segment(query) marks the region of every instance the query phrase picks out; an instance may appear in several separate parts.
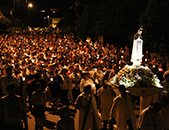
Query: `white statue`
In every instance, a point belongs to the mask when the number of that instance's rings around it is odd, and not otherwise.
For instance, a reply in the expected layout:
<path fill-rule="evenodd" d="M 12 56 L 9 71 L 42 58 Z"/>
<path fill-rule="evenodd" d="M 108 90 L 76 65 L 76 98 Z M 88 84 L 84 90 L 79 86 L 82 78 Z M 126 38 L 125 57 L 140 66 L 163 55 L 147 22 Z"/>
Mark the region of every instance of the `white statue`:
<path fill-rule="evenodd" d="M 133 62 L 133 65 L 140 65 L 142 61 L 143 53 L 143 42 L 141 34 L 142 34 L 143 27 L 141 26 L 137 33 L 134 35 L 133 45 L 131 58 L 131 62 Z"/>

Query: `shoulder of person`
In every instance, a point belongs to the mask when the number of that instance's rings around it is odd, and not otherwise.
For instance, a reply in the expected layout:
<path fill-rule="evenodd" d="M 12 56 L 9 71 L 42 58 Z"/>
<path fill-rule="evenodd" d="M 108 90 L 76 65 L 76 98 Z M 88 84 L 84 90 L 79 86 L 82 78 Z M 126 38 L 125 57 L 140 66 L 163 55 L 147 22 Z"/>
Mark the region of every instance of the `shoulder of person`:
<path fill-rule="evenodd" d="M 57 125 L 61 123 L 62 121 L 61 117 L 57 122 Z"/>
<path fill-rule="evenodd" d="M 118 101 L 121 100 L 121 95 L 119 95 L 115 97 L 114 100 L 114 101 Z"/>
<path fill-rule="evenodd" d="M 149 114 L 151 110 L 150 111 L 150 106 L 147 107 L 141 111 L 140 115 L 142 115 L 146 114 L 146 116 L 148 112 Z"/>
<path fill-rule="evenodd" d="M 83 91 L 80 95 L 78 95 L 77 99 L 79 99 L 83 98 L 84 94 L 85 95 Z"/>
<path fill-rule="evenodd" d="M 16 98 L 20 98 L 23 99 L 20 95 L 15 95 Z"/>
<path fill-rule="evenodd" d="M 4 75 L 0 78 L 3 79 L 7 77 Z"/>
<path fill-rule="evenodd" d="M 34 95 L 36 94 L 36 91 L 35 91 L 31 94 Z"/>
<path fill-rule="evenodd" d="M 102 87 L 98 89 L 97 92 L 99 92 L 103 90 L 103 87 Z"/>
<path fill-rule="evenodd" d="M 7 98 L 8 95 L 6 95 L 2 97 L 1 96 L 0 101 L 6 100 L 4 99 Z"/>

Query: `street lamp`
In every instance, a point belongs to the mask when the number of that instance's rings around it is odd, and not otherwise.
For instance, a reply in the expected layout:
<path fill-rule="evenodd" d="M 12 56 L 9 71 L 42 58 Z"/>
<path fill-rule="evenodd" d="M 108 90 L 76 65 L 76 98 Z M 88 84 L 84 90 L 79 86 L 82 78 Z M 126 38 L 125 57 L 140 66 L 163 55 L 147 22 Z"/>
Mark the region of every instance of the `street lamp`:
<path fill-rule="evenodd" d="M 32 8 L 33 6 L 32 2 L 31 4 L 30 2 L 28 5 L 28 21 L 30 25 L 30 15 L 29 8 Z"/>
<path fill-rule="evenodd" d="M 48 26 L 50 26 L 49 21 L 49 17 L 50 19 L 49 15 L 47 16 L 48 22 Z"/>
<path fill-rule="evenodd" d="M 33 6 L 32 2 L 31 4 L 30 2 L 28 5 L 28 8 L 32 8 Z"/>

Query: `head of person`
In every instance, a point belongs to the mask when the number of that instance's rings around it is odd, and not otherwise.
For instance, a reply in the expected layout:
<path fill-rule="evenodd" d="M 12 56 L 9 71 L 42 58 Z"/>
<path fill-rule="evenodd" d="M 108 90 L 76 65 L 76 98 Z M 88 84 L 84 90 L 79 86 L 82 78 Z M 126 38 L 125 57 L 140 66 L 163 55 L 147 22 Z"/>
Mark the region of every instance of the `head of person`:
<path fill-rule="evenodd" d="M 97 66 L 97 70 L 100 70 L 101 69 L 101 65 L 99 63 Z"/>
<path fill-rule="evenodd" d="M 151 71 L 153 67 L 153 65 L 151 64 L 149 64 L 148 67 Z"/>
<path fill-rule="evenodd" d="M 62 75 L 66 75 L 67 71 L 67 69 L 62 69 L 61 73 Z"/>
<path fill-rule="evenodd" d="M 91 85 L 88 85 L 84 87 L 84 92 L 86 95 L 91 94 Z"/>
<path fill-rule="evenodd" d="M 162 104 L 161 103 L 157 101 L 154 101 L 150 103 L 150 105 L 152 112 L 156 113 L 160 111 L 162 107 Z"/>
<path fill-rule="evenodd" d="M 22 70 L 22 75 L 25 75 L 26 73 L 26 67 L 23 67 Z"/>
<path fill-rule="evenodd" d="M 169 73 L 168 73 L 163 76 L 166 82 L 169 82 Z"/>
<path fill-rule="evenodd" d="M 6 68 L 6 72 L 7 76 L 11 76 L 12 74 L 12 67 L 10 66 Z"/>
<path fill-rule="evenodd" d="M 40 92 L 42 88 L 42 84 L 38 82 L 36 85 L 36 91 Z"/>
<path fill-rule="evenodd" d="M 75 68 L 73 72 L 75 73 L 73 74 L 77 74 L 78 72 L 79 71 Z"/>
<path fill-rule="evenodd" d="M 35 79 L 38 80 L 41 78 L 41 73 L 37 72 L 35 75 Z"/>
<path fill-rule="evenodd" d="M 109 86 L 106 81 L 106 80 L 105 76 L 102 80 L 103 86 L 104 90 L 105 89 Z"/>
<path fill-rule="evenodd" d="M 54 71 L 54 76 L 57 76 L 58 75 L 58 71 L 57 67 Z"/>
<path fill-rule="evenodd" d="M 16 91 L 15 84 L 13 83 L 9 84 L 8 83 L 7 89 L 9 96 L 12 96 L 16 94 Z"/>
<path fill-rule="evenodd" d="M 126 89 L 124 85 L 120 85 L 119 88 L 119 92 L 120 92 L 122 97 L 126 97 Z"/>
<path fill-rule="evenodd" d="M 36 66 L 36 70 L 38 71 L 42 70 L 42 66 L 39 62 Z"/>
<path fill-rule="evenodd" d="M 53 72 L 53 64 L 49 64 L 48 67 L 49 72 Z"/>
<path fill-rule="evenodd" d="M 34 67 L 29 67 L 29 71 L 32 76 L 34 73 Z"/>
<path fill-rule="evenodd" d="M 169 97 L 168 99 L 169 95 L 168 91 L 163 91 L 160 93 L 159 100 L 163 107 L 164 105 L 164 107 L 167 106 L 169 103 L 169 99 L 168 101 Z"/>
<path fill-rule="evenodd" d="M 69 118 L 71 114 L 71 113 L 70 109 L 66 106 L 63 106 L 61 109 L 60 113 L 60 117 L 63 118 Z"/>

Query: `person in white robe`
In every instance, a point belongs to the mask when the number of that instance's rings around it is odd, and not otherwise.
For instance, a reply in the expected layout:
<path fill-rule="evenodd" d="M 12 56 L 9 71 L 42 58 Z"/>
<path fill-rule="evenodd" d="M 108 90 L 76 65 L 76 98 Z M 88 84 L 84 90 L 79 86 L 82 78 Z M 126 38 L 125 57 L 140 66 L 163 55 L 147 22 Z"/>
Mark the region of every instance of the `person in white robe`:
<path fill-rule="evenodd" d="M 84 92 L 84 87 L 88 85 L 91 85 L 92 86 L 92 90 L 95 95 L 96 93 L 96 88 L 94 83 L 92 79 L 90 78 L 89 77 L 89 73 L 84 73 L 84 75 L 80 82 L 80 91 L 81 93 Z"/>
<path fill-rule="evenodd" d="M 169 70 L 167 70 L 163 75 L 163 77 L 165 80 L 161 82 L 161 83 L 164 88 L 164 90 L 169 91 Z"/>
<path fill-rule="evenodd" d="M 167 91 L 163 91 L 161 94 L 160 101 L 162 105 L 162 108 L 160 114 L 161 112 L 161 124 L 162 122 L 161 126 L 162 124 L 162 129 L 165 130 L 169 130 L 169 122 L 168 124 L 169 118 L 169 100 L 168 96 L 169 98 L 168 93 Z"/>
<path fill-rule="evenodd" d="M 74 101 L 75 101 L 77 97 L 80 93 L 80 81 L 82 78 L 80 74 L 80 72 L 79 74 L 77 69 L 72 70 L 74 71 L 69 75 L 69 77 L 71 80 L 73 85 L 73 89 L 72 92 Z"/>
<path fill-rule="evenodd" d="M 138 129 L 136 127 L 136 118 L 133 108 L 131 101 L 127 95 L 126 94 L 126 90 L 124 85 L 120 85 L 119 87 L 120 95 L 118 96 L 114 99 L 112 107 L 110 113 L 110 118 L 111 116 L 110 123 L 110 130 L 113 130 L 113 126 L 116 122 L 117 126 L 117 130 L 127 130 L 129 127 L 129 130 L 134 130 Z"/>
<path fill-rule="evenodd" d="M 138 124 L 138 128 L 140 128 L 140 130 L 162 130 L 161 125 L 161 117 L 159 111 L 160 111 L 162 106 L 161 103 L 160 103 L 156 101 L 153 102 L 149 105 L 151 106 L 149 106 L 142 111 L 140 115 Z"/>
<path fill-rule="evenodd" d="M 101 85 L 102 87 L 102 82 L 104 75 L 103 71 L 101 70 L 101 66 L 99 65 L 97 65 L 97 69 L 94 74 L 94 78 L 95 82 L 96 83 L 98 87 L 95 88 L 99 89 L 100 87 Z"/>
<path fill-rule="evenodd" d="M 67 71 L 66 69 L 62 69 L 61 73 L 60 77 L 61 75 L 62 80 L 62 84 L 60 84 L 61 88 L 61 100 L 62 100 L 64 105 L 66 105 L 70 102 L 67 101 L 73 101 L 73 97 L 71 89 L 72 90 L 73 89 L 73 85 L 71 79 L 66 75 Z"/>
<path fill-rule="evenodd" d="M 110 85 L 106 84 L 105 83 L 103 80 L 103 85 L 97 92 L 98 102 L 101 113 L 103 124 L 104 122 L 103 127 L 104 129 L 108 129 L 107 128 L 108 121 L 110 117 L 110 113 L 111 107 L 112 106 L 114 97 L 116 97 L 116 93 L 114 92 L 112 87 Z"/>
<path fill-rule="evenodd" d="M 102 125 L 99 119 L 99 114 L 97 108 L 96 102 L 94 96 L 92 94 L 91 90 L 91 86 L 89 85 L 84 88 L 84 92 L 79 95 L 76 100 L 75 105 L 76 110 L 77 108 L 77 113 L 79 114 L 79 118 L 78 122 L 79 126 L 78 130 L 87 130 L 89 129 L 98 130 L 102 128 Z"/>

